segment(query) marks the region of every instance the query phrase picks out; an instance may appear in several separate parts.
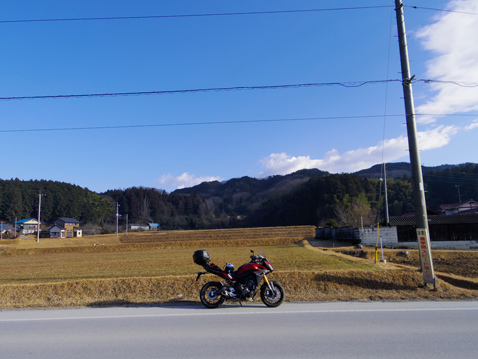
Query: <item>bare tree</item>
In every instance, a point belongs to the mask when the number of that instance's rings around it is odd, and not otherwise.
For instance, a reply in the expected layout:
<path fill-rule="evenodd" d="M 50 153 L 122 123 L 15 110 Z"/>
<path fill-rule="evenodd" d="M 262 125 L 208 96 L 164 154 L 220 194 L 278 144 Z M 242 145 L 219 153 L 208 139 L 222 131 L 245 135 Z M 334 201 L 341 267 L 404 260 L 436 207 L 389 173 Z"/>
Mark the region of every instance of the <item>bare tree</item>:
<path fill-rule="evenodd" d="M 363 221 L 363 226 L 369 226 L 375 223 L 376 217 L 376 211 L 371 208 L 370 204 L 358 199 L 354 199 L 349 203 L 337 202 L 334 207 L 334 211 L 337 221 L 340 226 L 347 226 L 360 227 Z"/>
<path fill-rule="evenodd" d="M 143 200 L 140 205 L 139 212 L 139 217 L 141 222 L 144 223 L 150 223 L 152 220 L 150 213 L 150 201 L 147 196 L 144 196 Z"/>

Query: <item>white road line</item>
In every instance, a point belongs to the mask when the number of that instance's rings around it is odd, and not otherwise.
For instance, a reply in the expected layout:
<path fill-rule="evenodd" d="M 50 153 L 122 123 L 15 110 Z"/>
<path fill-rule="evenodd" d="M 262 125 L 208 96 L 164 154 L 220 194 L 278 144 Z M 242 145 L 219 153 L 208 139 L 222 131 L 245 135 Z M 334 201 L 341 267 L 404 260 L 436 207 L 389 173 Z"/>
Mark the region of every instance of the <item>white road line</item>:
<path fill-rule="evenodd" d="M 445 311 L 478 311 L 478 308 L 426 308 L 416 309 L 412 308 L 410 309 L 359 309 L 353 310 L 341 309 L 335 310 L 331 309 L 317 310 L 279 311 L 273 309 L 265 311 L 253 311 L 231 312 L 221 312 L 219 308 L 214 312 L 205 309 L 205 312 L 197 313 L 182 313 L 160 314 L 117 315 L 89 316 L 56 317 L 34 318 L 0 318 L 0 322 L 27 322 L 50 321 L 94 320 L 111 319 L 129 319 L 150 318 L 173 317 L 209 316 L 225 316 L 248 315 L 274 314 L 278 315 L 283 314 L 316 314 L 339 313 L 359 313 L 366 312 L 370 313 L 377 312 L 422 312 Z"/>

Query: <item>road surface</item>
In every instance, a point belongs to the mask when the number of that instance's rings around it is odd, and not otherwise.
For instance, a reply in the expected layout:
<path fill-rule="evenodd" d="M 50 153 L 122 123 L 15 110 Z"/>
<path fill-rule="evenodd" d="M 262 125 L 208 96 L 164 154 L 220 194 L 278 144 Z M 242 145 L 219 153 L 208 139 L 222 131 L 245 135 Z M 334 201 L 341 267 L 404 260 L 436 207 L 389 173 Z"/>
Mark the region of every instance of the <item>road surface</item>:
<path fill-rule="evenodd" d="M 317 303 L 285 303 L 277 308 L 268 308 L 260 304 L 249 304 L 242 307 L 236 304 L 227 304 L 220 308 L 211 310 L 198 305 L 184 305 L 44 310 L 0 311 L 0 358 L 68 359 L 177 358 L 346 358 L 428 359 L 475 358 L 478 354 L 478 302 L 472 301 L 445 302 L 365 302 Z"/>

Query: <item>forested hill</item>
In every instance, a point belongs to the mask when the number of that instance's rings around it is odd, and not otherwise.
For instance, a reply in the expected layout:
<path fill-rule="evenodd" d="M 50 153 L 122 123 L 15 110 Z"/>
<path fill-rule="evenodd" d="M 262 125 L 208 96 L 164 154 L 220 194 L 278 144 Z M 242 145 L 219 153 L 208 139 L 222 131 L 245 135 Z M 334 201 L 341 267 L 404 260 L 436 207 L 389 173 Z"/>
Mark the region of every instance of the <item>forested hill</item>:
<path fill-rule="evenodd" d="M 339 174 L 333 175 L 319 170 L 304 170 L 285 176 L 275 176 L 265 179 L 256 179 L 248 177 L 233 179 L 223 183 L 217 182 L 203 183 L 195 187 L 178 190 L 173 193 L 182 194 L 193 194 L 208 204 L 208 208 L 215 208 L 214 213 L 230 220 L 229 225 L 260 226 L 308 224 L 315 225 L 323 224 L 331 219 L 337 220 L 338 212 L 364 211 L 363 215 L 376 217 L 377 211 L 381 212 L 380 218 L 384 218 L 384 187 L 379 178 L 383 177 L 382 165 L 376 165 L 368 169 L 352 174 Z M 427 204 L 436 211 L 441 204 L 456 203 L 460 200 L 478 199 L 478 165 L 471 163 L 457 165 L 445 165 L 434 167 L 423 167 L 424 179 L 427 192 Z M 391 163 L 386 165 L 387 173 L 387 190 L 390 216 L 399 216 L 408 211 L 414 210 L 411 180 L 411 169 L 409 163 Z"/>
<path fill-rule="evenodd" d="M 465 163 L 458 165 L 448 165 L 448 164 L 432 167 L 422 166 L 423 177 L 426 188 L 426 193 L 427 205 L 433 209 L 438 211 L 440 204 L 451 204 L 472 199 L 478 199 L 478 164 L 474 163 Z M 411 176 L 411 167 L 410 163 L 391 163 L 386 165 L 387 179 L 405 179 L 410 182 Z M 368 169 L 362 170 L 355 173 L 357 176 L 373 179 L 383 178 L 383 169 L 382 165 L 375 165 Z"/>
<path fill-rule="evenodd" d="M 411 178 L 411 167 L 410 163 L 402 162 L 392 163 L 386 164 L 387 178 L 398 178 L 407 177 Z M 354 173 L 362 177 L 371 178 L 379 178 L 383 177 L 383 164 L 377 164 L 367 169 L 361 170 Z M 454 168 L 458 168 L 468 165 L 464 164 L 462 165 L 443 165 L 432 167 L 422 166 L 422 171 L 424 176 L 430 172 L 434 172 L 453 171 Z"/>
<path fill-rule="evenodd" d="M 75 185 L 61 182 L 41 180 L 29 181 L 22 181 L 18 179 L 0 180 L 0 219 L 8 223 L 14 223 L 16 219 L 38 218 L 39 195 L 41 191 L 42 197 L 41 216 L 42 222 L 50 222 L 60 217 L 75 218 L 83 222 L 99 224 L 104 223 L 111 214 L 113 207 L 111 202 L 97 193 Z"/>
<path fill-rule="evenodd" d="M 274 176 L 264 179 L 245 177 L 233 179 L 225 182 L 209 182 L 170 193 L 154 188 L 134 187 L 123 190 L 111 190 L 100 194 L 81 187 L 61 182 L 43 181 L 0 180 L 0 220 L 12 224 L 16 219 L 37 218 L 39 193 L 43 193 L 41 216 L 43 222 L 51 222 L 59 217 L 74 217 L 84 224 L 89 223 L 100 225 L 104 228 L 109 224 L 110 228 L 116 225 L 116 204 L 119 204 L 120 225 L 124 227 L 125 223 L 143 223 L 157 222 L 165 229 L 192 229 L 248 226 L 309 225 L 324 225 L 332 220 L 341 225 L 355 225 L 361 217 L 372 223 L 377 219 L 377 210 L 381 213 L 380 218 L 384 218 L 384 183 L 378 179 L 381 175 L 381 164 L 355 174 L 332 174 L 317 170 L 303 170 L 284 176 Z M 478 198 L 478 165 L 468 163 L 462 165 L 424 168 L 427 204 L 436 211 L 440 204 L 449 204 Z M 413 209 L 412 187 L 409 172 L 409 164 L 387 164 L 387 190 L 390 216 L 399 215 Z"/>
<path fill-rule="evenodd" d="M 162 228 L 172 229 L 181 228 L 195 229 L 200 228 L 219 228 L 245 225 L 245 219 L 258 209 L 263 202 L 271 198 L 280 197 L 296 189 L 314 177 L 325 176 L 327 172 L 316 170 L 302 170 L 286 176 L 273 176 L 263 180 L 247 177 L 232 179 L 223 183 L 215 181 L 211 182 L 205 182 L 191 188 L 177 190 L 171 193 L 150 188 L 139 188 L 135 187 L 124 190 L 109 191 L 104 194 L 120 204 L 120 213 L 128 215 L 130 221 L 145 222 L 152 221 L 160 223 Z"/>
<path fill-rule="evenodd" d="M 305 169 L 283 176 L 279 175 L 273 176 L 263 179 L 258 179 L 245 176 L 246 177 L 232 179 L 222 183 L 217 181 L 209 182 L 204 182 L 194 187 L 176 190 L 174 193 L 183 194 L 194 194 L 202 198 L 219 197 L 227 203 L 237 202 L 240 198 L 245 196 L 249 198 L 248 202 L 253 202 L 260 201 L 267 197 L 280 195 L 286 193 L 307 182 L 310 178 L 327 176 L 330 173 L 316 169 Z"/>

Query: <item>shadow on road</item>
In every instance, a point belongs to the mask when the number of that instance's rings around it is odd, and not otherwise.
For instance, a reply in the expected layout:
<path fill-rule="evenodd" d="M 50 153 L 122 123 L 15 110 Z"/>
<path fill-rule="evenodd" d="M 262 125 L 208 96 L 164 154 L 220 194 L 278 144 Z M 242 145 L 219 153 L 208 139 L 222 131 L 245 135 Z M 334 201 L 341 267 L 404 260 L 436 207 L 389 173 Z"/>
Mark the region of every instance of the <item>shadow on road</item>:
<path fill-rule="evenodd" d="M 173 300 L 165 302 L 147 303 L 139 303 L 123 300 L 112 300 L 110 301 L 101 301 L 90 303 L 86 307 L 94 308 L 115 307 L 149 307 L 172 308 L 177 308 L 197 310 L 199 309 L 206 310 L 212 310 L 205 307 L 198 301 L 189 301 L 185 300 L 183 301 Z M 235 307 L 240 308 L 244 307 L 251 308 L 266 307 L 260 303 L 243 303 L 242 307 L 241 304 L 237 302 L 226 302 L 220 308 L 216 308 L 219 310 L 223 307 L 226 308 L 233 308 Z"/>

